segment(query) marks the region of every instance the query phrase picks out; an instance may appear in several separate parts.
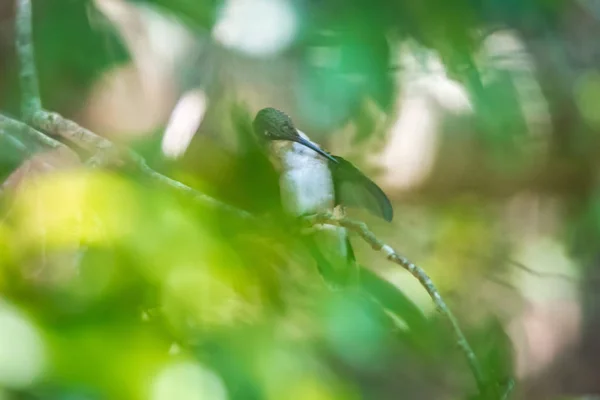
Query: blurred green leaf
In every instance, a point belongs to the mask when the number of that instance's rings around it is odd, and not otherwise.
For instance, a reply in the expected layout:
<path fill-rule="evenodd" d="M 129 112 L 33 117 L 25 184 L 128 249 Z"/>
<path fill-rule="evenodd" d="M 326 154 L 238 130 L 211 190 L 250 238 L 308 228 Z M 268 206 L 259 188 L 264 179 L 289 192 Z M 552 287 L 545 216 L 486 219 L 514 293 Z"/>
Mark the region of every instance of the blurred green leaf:
<path fill-rule="evenodd" d="M 35 3 L 33 9 L 33 21 L 36 58 L 42 97 L 45 107 L 64 112 L 79 107 L 87 92 L 104 71 L 129 60 L 128 52 L 115 28 L 109 20 L 98 11 L 92 0 L 50 0 Z"/>
<path fill-rule="evenodd" d="M 217 15 L 217 11 L 222 2 L 221 0 L 126 0 L 130 2 L 151 5 L 163 10 L 167 13 L 172 15 L 187 24 L 195 28 L 199 28 L 210 29 L 214 23 Z"/>

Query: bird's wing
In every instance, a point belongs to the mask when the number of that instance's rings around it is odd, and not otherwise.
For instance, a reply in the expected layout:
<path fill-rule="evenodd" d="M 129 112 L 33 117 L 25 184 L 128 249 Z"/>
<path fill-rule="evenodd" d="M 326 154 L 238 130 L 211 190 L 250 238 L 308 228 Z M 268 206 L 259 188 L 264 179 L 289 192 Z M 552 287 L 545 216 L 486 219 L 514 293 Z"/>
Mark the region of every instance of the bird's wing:
<path fill-rule="evenodd" d="M 340 204 L 344 206 L 363 208 L 389 222 L 393 219 L 393 209 L 390 201 L 382 189 L 377 186 L 374 182 L 367 177 L 350 162 L 338 156 L 332 156 L 339 162 L 336 164 L 330 163 L 335 188 L 336 200 L 336 204 Z"/>

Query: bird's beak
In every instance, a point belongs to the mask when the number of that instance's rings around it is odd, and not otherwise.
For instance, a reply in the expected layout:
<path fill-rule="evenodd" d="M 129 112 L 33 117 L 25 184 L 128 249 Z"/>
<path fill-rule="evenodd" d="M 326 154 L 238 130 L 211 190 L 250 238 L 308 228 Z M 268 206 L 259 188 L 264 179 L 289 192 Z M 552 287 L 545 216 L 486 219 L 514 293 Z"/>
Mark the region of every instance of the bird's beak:
<path fill-rule="evenodd" d="M 311 149 L 330 160 L 331 161 L 337 164 L 338 162 L 337 160 L 311 142 L 299 136 L 298 137 L 294 137 L 292 140 L 307 147 Z"/>

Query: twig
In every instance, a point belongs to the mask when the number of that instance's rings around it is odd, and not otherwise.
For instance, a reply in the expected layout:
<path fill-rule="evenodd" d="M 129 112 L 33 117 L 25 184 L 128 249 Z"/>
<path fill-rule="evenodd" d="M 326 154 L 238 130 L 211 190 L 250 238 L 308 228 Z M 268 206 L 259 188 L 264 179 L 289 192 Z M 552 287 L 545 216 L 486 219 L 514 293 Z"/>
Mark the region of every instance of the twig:
<path fill-rule="evenodd" d="M 3 127 L 1 123 L 0 124 L 0 137 L 1 137 L 5 140 L 14 148 L 19 152 L 22 154 L 28 154 L 30 151 L 26 145 L 20 140 L 10 133 Z"/>
<path fill-rule="evenodd" d="M 170 178 L 150 168 L 146 163 L 144 159 L 139 156 L 136 163 L 140 171 L 148 177 L 160 184 L 175 190 L 187 196 L 197 202 L 210 207 L 233 214 L 242 219 L 257 221 L 257 219 L 251 214 L 245 211 L 225 203 L 221 202 L 214 198 L 198 191 L 176 180 Z"/>
<path fill-rule="evenodd" d="M 486 380 L 478 360 L 461 329 L 456 318 L 443 299 L 430 278 L 423 269 L 409 261 L 407 258 L 397 253 L 394 249 L 377 238 L 374 233 L 370 231 L 365 223 L 345 218 L 337 218 L 330 214 L 318 214 L 307 218 L 308 221 L 311 225 L 324 223 L 344 227 L 360 235 L 374 250 L 384 252 L 387 259 L 399 265 L 408 271 L 418 280 L 428 293 L 432 299 L 437 309 L 449 322 L 455 334 L 458 346 L 464 353 L 479 390 L 481 394 L 486 392 Z"/>
<path fill-rule="evenodd" d="M 57 113 L 41 110 L 36 113 L 33 120 L 34 125 L 40 129 L 52 135 L 60 137 L 93 154 L 91 164 L 98 166 L 104 166 L 115 165 L 132 167 L 159 184 L 179 192 L 201 204 L 235 214 L 244 219 L 254 219 L 250 213 L 219 201 L 180 182 L 172 179 L 152 169 L 143 157 L 129 149 L 124 148 L 62 116 Z"/>
<path fill-rule="evenodd" d="M 87 151 L 95 156 L 100 165 L 109 165 L 112 163 L 118 164 L 120 153 L 124 152 L 118 146 L 102 136 L 100 136 L 70 120 L 63 117 L 60 114 L 43 110 L 38 110 L 34 115 L 31 123 L 37 128 L 53 136 L 60 137 Z"/>
<path fill-rule="evenodd" d="M 35 63 L 34 50 L 32 35 L 32 8 L 30 0 L 17 0 L 16 19 L 16 50 L 18 55 L 19 65 L 19 72 L 21 91 L 21 109 L 22 115 L 25 121 L 30 122 L 37 111 L 41 109 L 41 103 Z"/>
<path fill-rule="evenodd" d="M 45 146 L 55 149 L 63 148 L 64 149 L 69 147 L 22 122 L 6 116 L 0 113 L 0 126 L 10 132 L 15 132 L 21 135 L 27 136 Z M 69 151 L 73 151 L 70 148 Z"/>
<path fill-rule="evenodd" d="M 563 273 L 555 273 L 551 272 L 539 271 L 527 266 L 522 263 L 512 259 L 508 259 L 507 261 L 514 266 L 532 275 L 540 278 L 551 279 L 563 280 L 570 283 L 574 284 L 578 284 L 579 280 L 573 277 Z"/>
<path fill-rule="evenodd" d="M 110 141 L 80 126 L 74 122 L 64 118 L 58 114 L 44 111 L 39 111 L 35 114 L 33 122 L 43 130 L 72 142 L 79 147 L 94 153 L 98 164 L 102 165 L 117 164 L 125 164 L 133 166 L 145 175 L 160 184 L 175 190 L 201 204 L 226 211 L 245 219 L 253 219 L 252 214 L 221 202 L 186 185 L 161 174 L 149 167 L 143 157 L 129 150 L 122 149 Z M 45 146 L 55 149 L 65 149 L 72 152 L 69 147 L 22 122 L 0 114 L 0 128 L 28 136 Z"/>

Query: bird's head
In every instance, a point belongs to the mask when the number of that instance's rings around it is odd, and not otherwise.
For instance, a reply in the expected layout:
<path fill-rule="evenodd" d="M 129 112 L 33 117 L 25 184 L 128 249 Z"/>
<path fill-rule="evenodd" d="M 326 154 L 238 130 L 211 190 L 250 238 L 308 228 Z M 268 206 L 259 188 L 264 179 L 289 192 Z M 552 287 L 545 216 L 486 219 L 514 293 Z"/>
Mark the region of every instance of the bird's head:
<path fill-rule="evenodd" d="M 336 164 L 337 160 L 314 144 L 300 135 L 294 125 L 290 117 L 281 111 L 273 108 L 263 108 L 257 114 L 253 122 L 253 128 L 254 132 L 261 141 L 293 141 L 309 148 L 325 157 Z"/>

